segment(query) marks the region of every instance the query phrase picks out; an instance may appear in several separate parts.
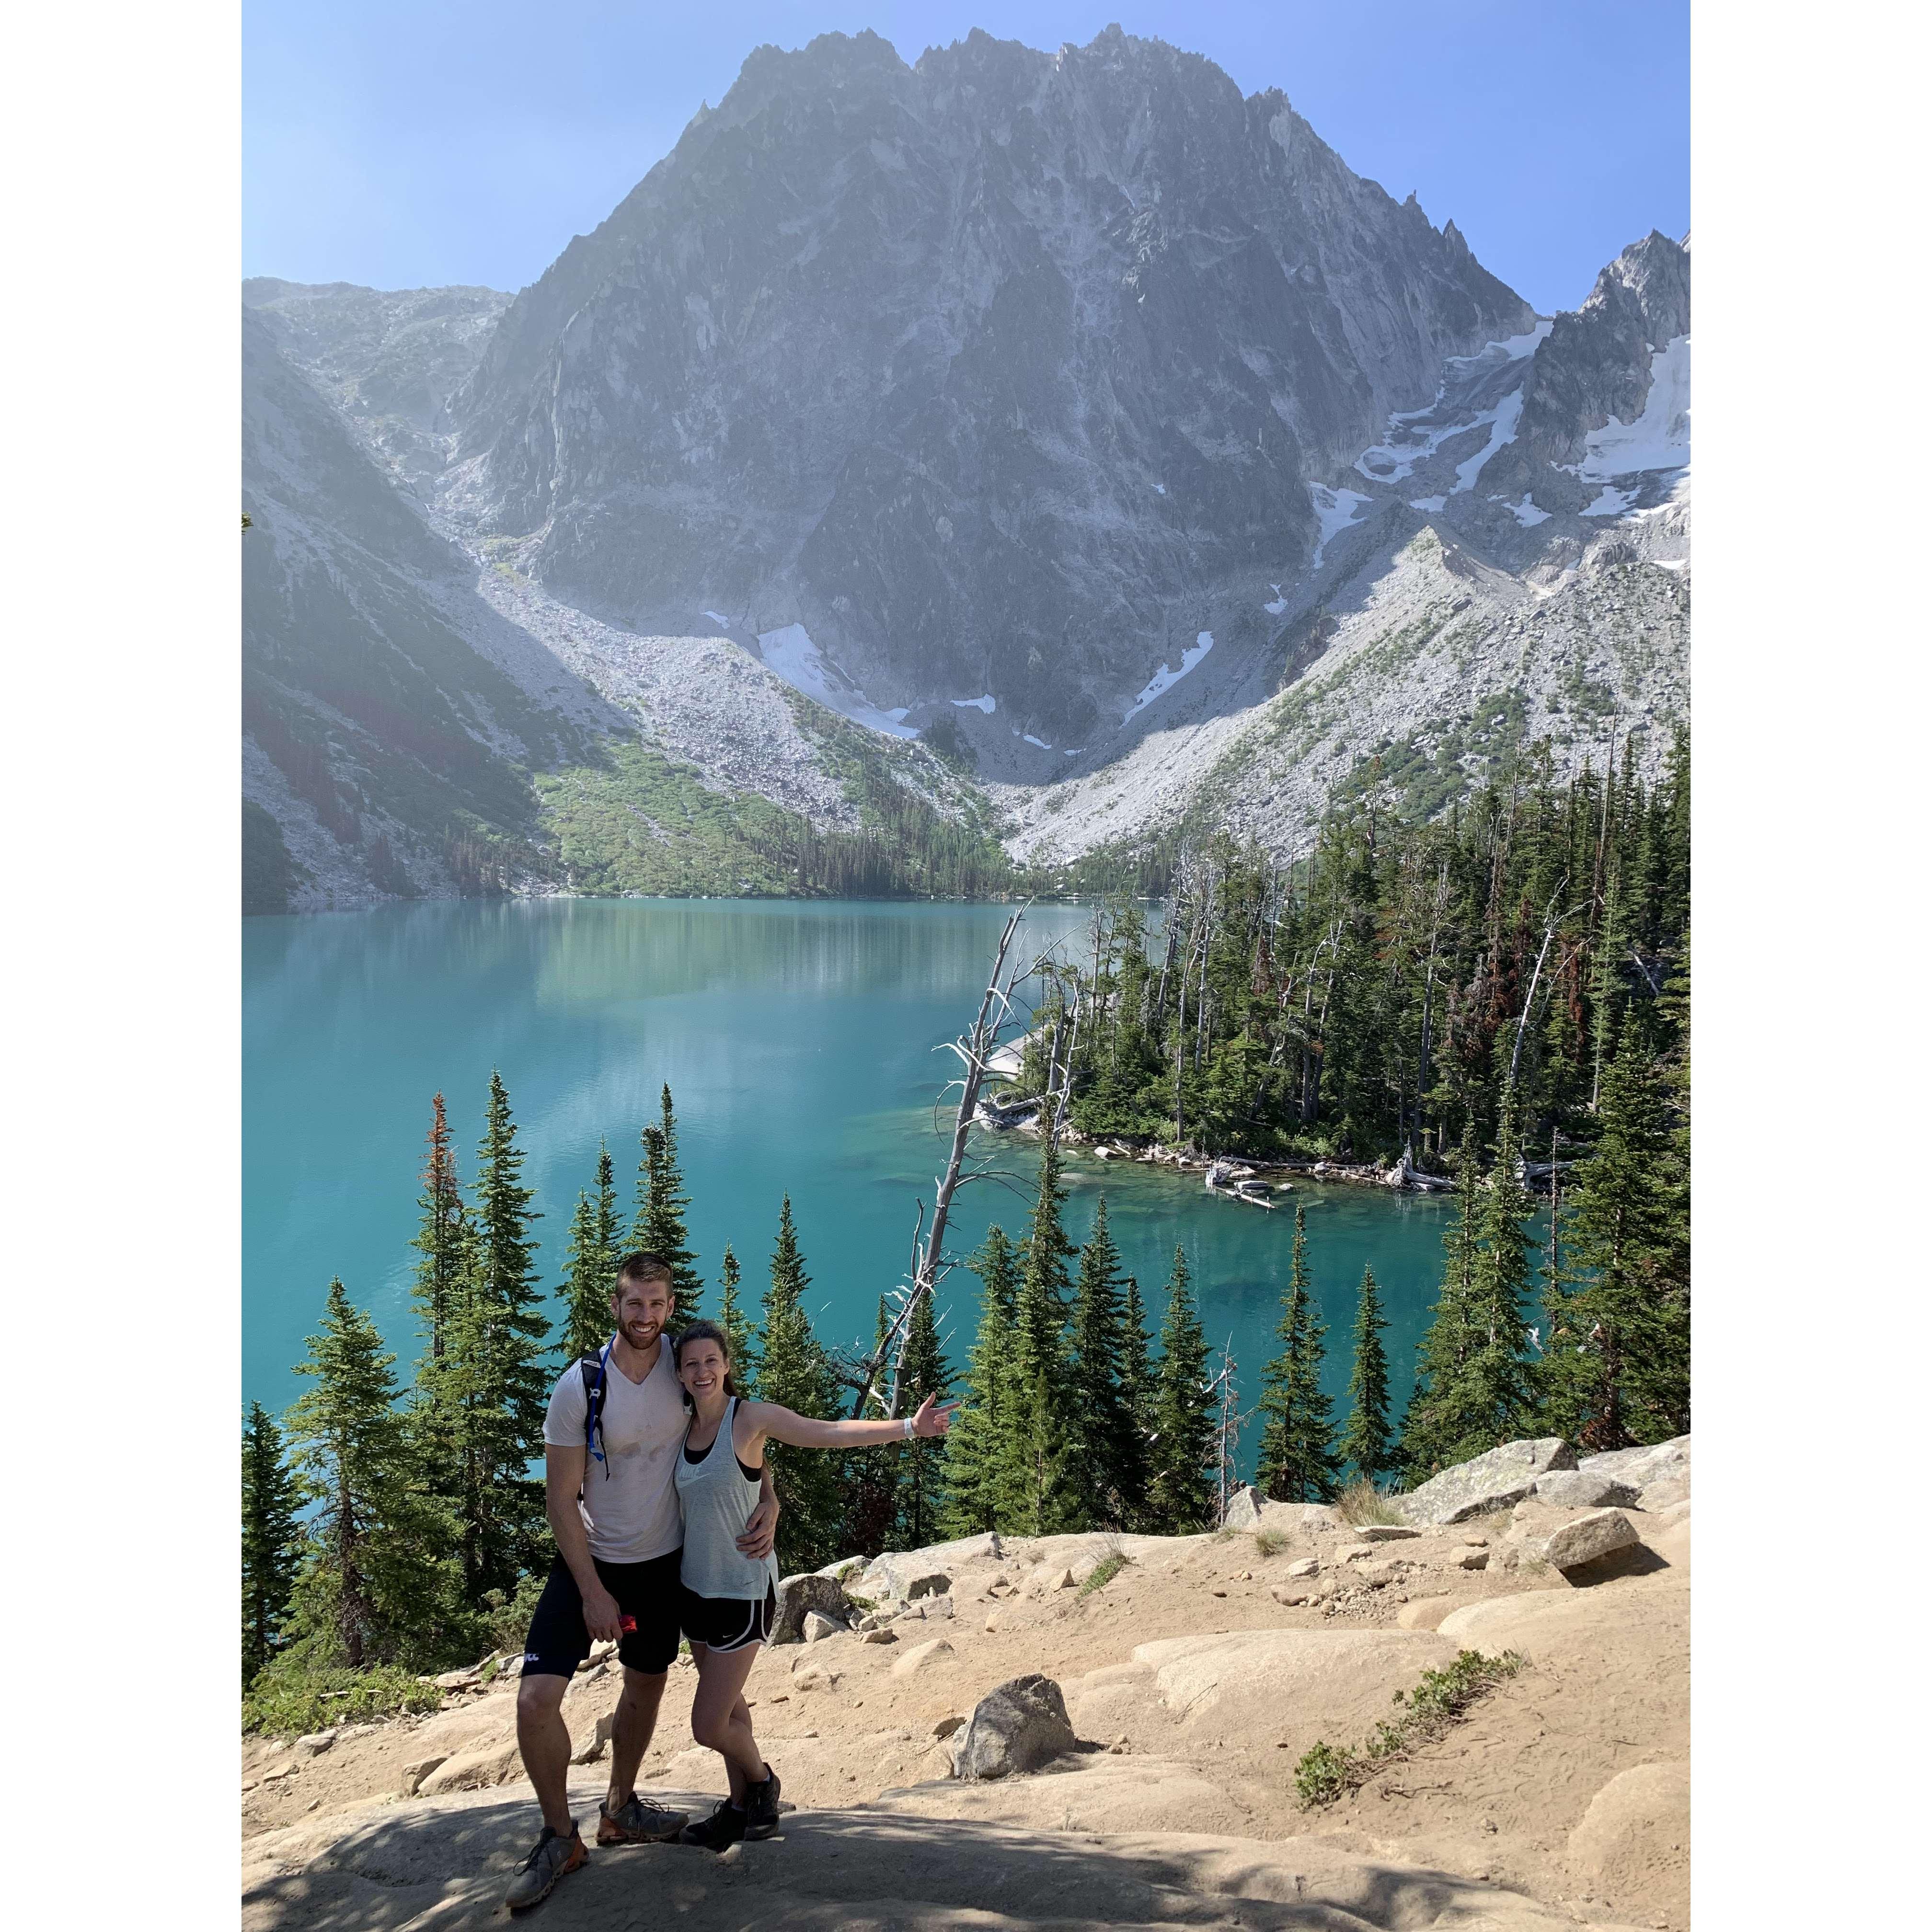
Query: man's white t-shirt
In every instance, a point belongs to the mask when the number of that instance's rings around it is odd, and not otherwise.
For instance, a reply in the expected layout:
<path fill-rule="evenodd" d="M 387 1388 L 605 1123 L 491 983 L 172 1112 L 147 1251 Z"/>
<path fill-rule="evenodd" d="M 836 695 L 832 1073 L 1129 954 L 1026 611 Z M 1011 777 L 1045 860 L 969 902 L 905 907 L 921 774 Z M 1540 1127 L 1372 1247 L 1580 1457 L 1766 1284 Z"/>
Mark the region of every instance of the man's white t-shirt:
<path fill-rule="evenodd" d="M 688 1420 L 668 1340 L 660 1342 L 657 1362 L 641 1383 L 632 1382 L 619 1367 L 614 1353 L 606 1367 L 598 1442 L 607 1460 L 601 1463 L 588 1454 L 579 1507 L 592 1556 L 606 1562 L 634 1564 L 678 1550 L 683 1538 L 674 1473 Z M 555 1387 L 547 1412 L 543 1438 L 548 1444 L 585 1448 L 588 1399 L 579 1365 L 573 1361 Z"/>

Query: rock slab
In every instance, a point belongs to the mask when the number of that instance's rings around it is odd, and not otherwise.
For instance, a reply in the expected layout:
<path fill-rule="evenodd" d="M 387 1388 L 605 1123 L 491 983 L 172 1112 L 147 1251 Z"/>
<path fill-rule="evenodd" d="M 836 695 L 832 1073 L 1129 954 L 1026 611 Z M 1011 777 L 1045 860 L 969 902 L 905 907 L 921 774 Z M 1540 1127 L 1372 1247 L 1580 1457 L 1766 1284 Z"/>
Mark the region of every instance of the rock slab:
<path fill-rule="evenodd" d="M 966 1781 L 990 1780 L 1030 1772 L 1076 1747 L 1077 1741 L 1068 1718 L 1060 1684 L 1040 1673 L 1032 1673 L 1001 1684 L 980 1700 L 962 1732 L 954 1760 L 956 1775 Z"/>
<path fill-rule="evenodd" d="M 1530 1495 L 1539 1478 L 1552 1472 L 1575 1469 L 1578 1466 L 1573 1449 L 1560 1437 L 1514 1441 L 1442 1472 L 1409 1494 L 1390 1498 L 1394 1506 L 1413 1524 L 1449 1526 L 1517 1502 Z"/>
<path fill-rule="evenodd" d="M 1557 1507 L 1586 1509 L 1605 1507 L 1630 1508 L 1638 1504 L 1640 1490 L 1602 1471 L 1581 1468 L 1574 1471 L 1555 1471 L 1537 1478 L 1532 1493 L 1535 1499 Z"/>

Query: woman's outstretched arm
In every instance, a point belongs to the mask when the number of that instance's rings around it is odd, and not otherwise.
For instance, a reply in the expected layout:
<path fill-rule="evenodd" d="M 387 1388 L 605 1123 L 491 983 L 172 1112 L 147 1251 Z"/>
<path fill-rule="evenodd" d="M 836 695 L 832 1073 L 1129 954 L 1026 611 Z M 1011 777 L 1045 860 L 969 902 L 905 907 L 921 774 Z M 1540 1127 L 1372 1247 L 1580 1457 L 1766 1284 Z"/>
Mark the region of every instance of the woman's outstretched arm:
<path fill-rule="evenodd" d="M 742 1403 L 738 1413 L 754 1434 L 794 1446 L 826 1448 L 859 1446 L 915 1438 L 934 1438 L 946 1436 L 958 1403 L 939 1406 L 935 1397 L 928 1397 L 913 1418 L 872 1420 L 828 1420 L 802 1416 L 779 1405 L 755 1401 Z"/>

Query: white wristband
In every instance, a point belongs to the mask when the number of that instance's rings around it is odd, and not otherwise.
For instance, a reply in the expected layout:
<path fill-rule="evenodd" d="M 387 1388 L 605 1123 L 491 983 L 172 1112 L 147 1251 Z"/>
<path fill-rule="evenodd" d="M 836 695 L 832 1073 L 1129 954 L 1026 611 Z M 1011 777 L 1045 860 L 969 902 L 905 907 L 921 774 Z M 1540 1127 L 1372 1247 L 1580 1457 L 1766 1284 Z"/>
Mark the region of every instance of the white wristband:
<path fill-rule="evenodd" d="M 904 1421 L 904 1435 L 906 1440 L 914 1438 L 916 1417 L 907 1417 Z"/>

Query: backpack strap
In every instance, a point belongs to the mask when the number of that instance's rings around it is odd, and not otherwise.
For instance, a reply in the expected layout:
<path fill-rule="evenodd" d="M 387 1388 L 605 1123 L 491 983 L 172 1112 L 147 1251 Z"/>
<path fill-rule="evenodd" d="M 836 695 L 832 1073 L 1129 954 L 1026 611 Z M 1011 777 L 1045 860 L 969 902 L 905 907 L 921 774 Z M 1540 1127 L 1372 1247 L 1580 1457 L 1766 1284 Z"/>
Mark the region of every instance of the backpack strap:
<path fill-rule="evenodd" d="M 610 1472 L 603 1443 L 604 1435 L 602 1416 L 610 1345 L 606 1344 L 603 1349 L 581 1356 L 578 1364 L 586 1396 L 586 1447 L 591 1458 L 603 1466 L 607 1480 Z"/>

